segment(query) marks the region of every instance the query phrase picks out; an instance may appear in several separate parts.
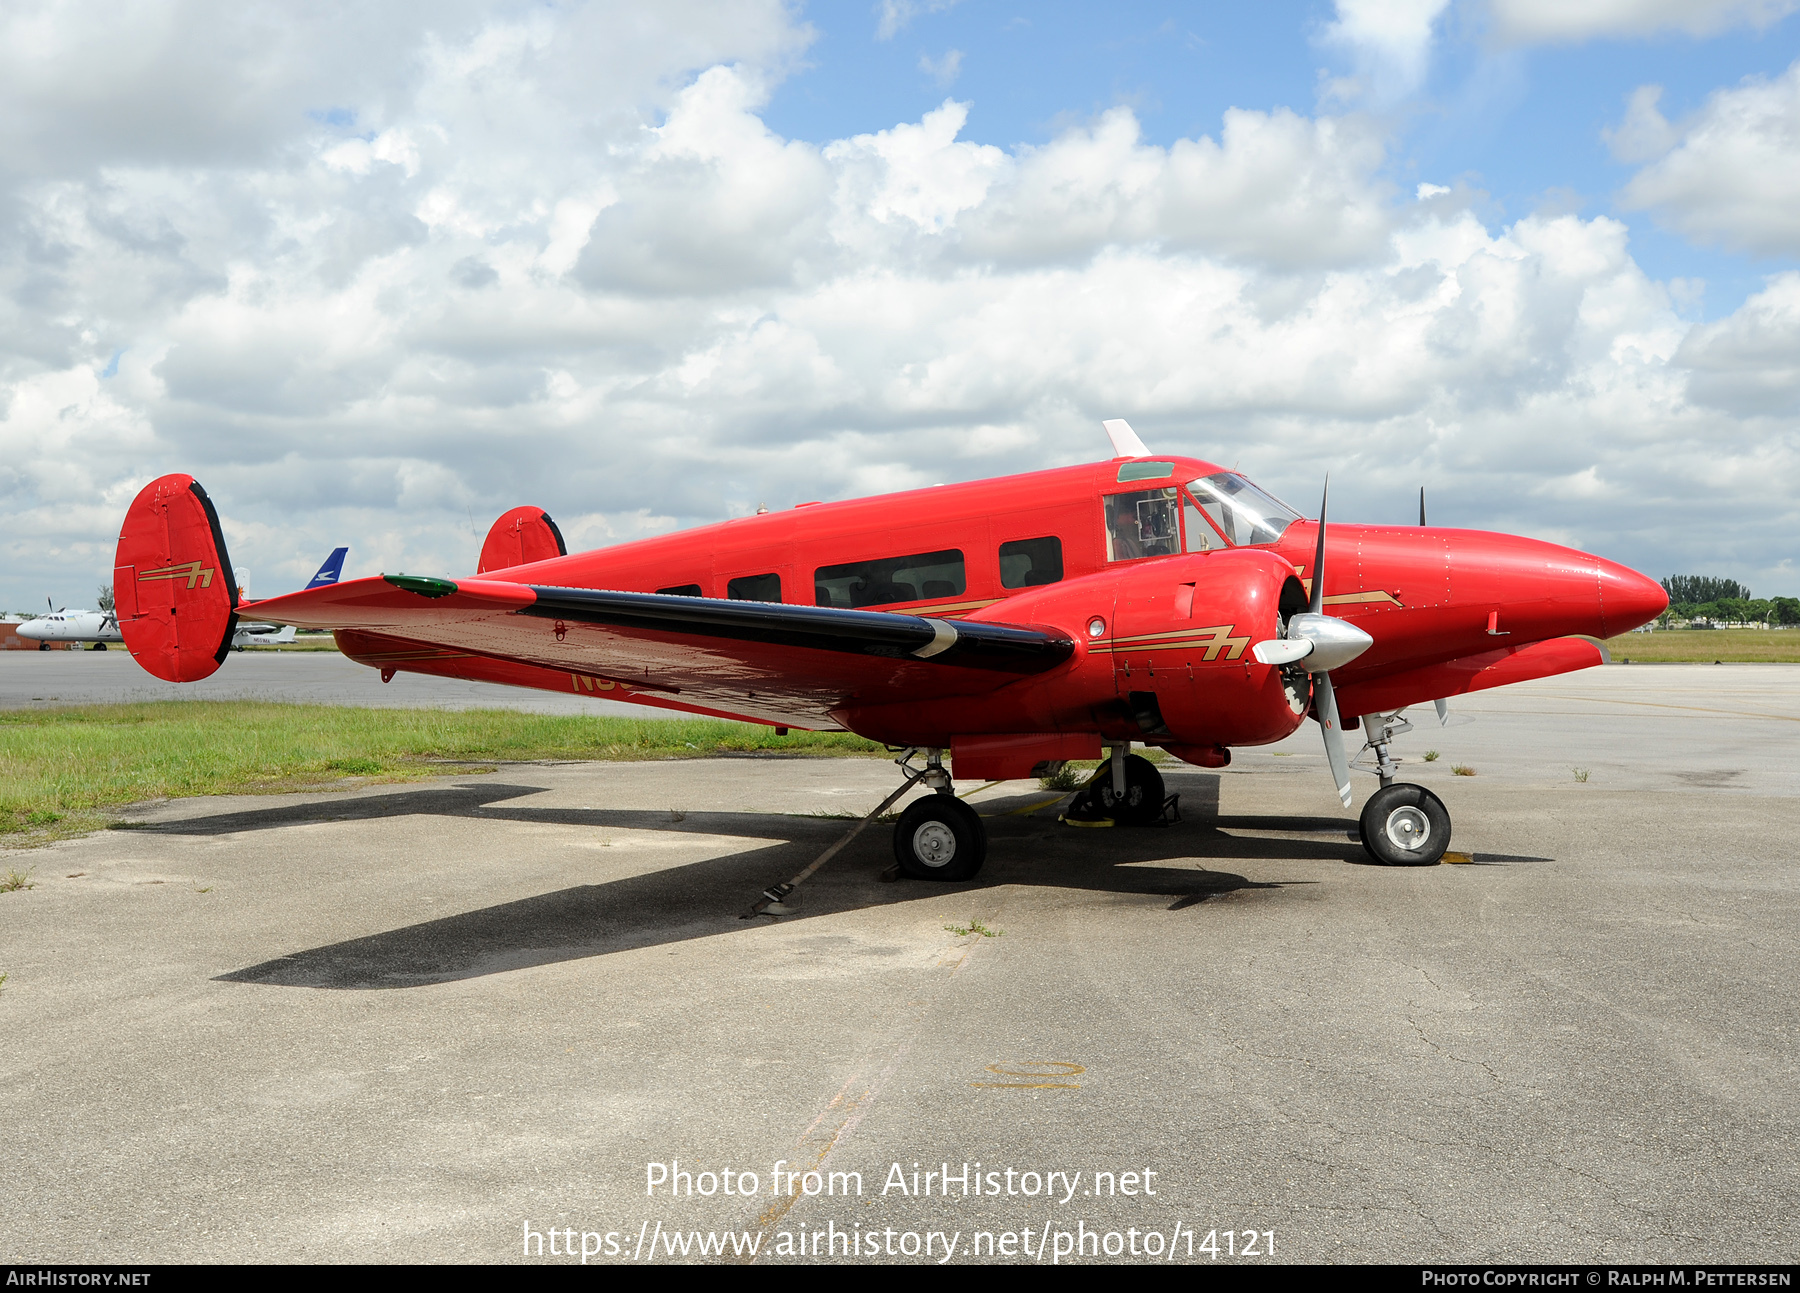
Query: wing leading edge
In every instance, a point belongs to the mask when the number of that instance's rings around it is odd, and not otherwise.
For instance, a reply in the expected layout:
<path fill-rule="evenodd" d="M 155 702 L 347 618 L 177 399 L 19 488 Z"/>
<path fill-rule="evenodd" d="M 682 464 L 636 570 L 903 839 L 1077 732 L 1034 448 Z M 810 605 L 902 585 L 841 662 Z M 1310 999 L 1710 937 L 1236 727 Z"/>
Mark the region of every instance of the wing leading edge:
<path fill-rule="evenodd" d="M 982 693 L 1055 667 L 1072 656 L 1075 644 L 1058 630 L 872 611 L 518 584 L 486 579 L 450 580 L 398 575 L 352 581 L 257 603 L 257 616 L 302 627 L 363 631 L 558 670 L 583 672 L 772 722 L 830 723 L 829 713 L 847 701 Z"/>

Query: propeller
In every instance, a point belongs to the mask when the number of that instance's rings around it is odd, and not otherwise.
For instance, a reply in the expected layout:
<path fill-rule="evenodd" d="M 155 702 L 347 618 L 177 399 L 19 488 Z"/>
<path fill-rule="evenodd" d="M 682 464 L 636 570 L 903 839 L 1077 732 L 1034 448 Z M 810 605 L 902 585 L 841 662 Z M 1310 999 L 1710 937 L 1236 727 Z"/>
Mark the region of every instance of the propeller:
<path fill-rule="evenodd" d="M 1352 801 L 1349 767 L 1330 671 L 1353 661 L 1373 645 L 1373 637 L 1349 622 L 1323 613 L 1328 478 L 1322 498 L 1308 610 L 1289 617 L 1284 638 L 1255 643 L 1251 652 L 1263 664 L 1298 664 L 1313 676 L 1313 701 L 1315 714 L 1321 726 L 1328 761 L 1342 803 L 1347 808 Z"/>

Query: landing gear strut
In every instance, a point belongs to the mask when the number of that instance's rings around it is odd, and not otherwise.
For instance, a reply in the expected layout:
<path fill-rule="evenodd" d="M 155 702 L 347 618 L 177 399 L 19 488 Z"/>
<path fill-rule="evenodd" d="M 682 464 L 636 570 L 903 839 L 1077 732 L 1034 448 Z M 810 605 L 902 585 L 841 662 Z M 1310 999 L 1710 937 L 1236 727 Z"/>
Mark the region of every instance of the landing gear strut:
<path fill-rule="evenodd" d="M 893 836 L 894 855 L 902 873 L 916 880 L 962 881 L 972 878 L 984 864 L 987 847 L 986 831 L 977 813 L 955 796 L 949 774 L 942 767 L 942 750 L 926 750 L 927 767 L 912 777 L 937 792 L 912 803 L 902 814 Z"/>
<path fill-rule="evenodd" d="M 1428 866 L 1438 864 L 1447 848 L 1452 828 L 1447 808 L 1435 794 L 1420 785 L 1394 782 L 1397 767 L 1388 753 L 1392 737 L 1412 728 L 1399 713 L 1388 715 L 1365 715 L 1362 720 L 1366 739 L 1365 751 L 1372 751 L 1381 787 L 1364 805 L 1359 820 L 1363 849 L 1376 861 L 1386 865 Z"/>

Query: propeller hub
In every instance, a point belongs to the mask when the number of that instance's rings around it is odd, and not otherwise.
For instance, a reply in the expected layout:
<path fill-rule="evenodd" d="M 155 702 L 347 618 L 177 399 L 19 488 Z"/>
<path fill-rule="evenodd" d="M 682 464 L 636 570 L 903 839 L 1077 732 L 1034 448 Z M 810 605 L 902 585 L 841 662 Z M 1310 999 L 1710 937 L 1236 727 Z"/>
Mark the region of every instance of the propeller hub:
<path fill-rule="evenodd" d="M 1374 639 L 1366 632 L 1343 619 L 1318 613 L 1304 612 L 1292 615 L 1287 624 L 1287 640 L 1302 640 L 1312 643 L 1312 649 L 1300 660 L 1300 666 L 1308 672 L 1318 674 L 1339 668 L 1350 663 L 1374 645 Z"/>

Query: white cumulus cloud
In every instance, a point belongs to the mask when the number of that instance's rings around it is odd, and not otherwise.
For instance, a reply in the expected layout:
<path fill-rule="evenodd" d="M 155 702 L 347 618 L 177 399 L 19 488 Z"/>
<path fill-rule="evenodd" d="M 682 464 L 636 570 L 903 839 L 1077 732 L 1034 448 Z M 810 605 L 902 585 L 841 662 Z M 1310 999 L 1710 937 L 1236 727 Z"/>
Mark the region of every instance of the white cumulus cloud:
<path fill-rule="evenodd" d="M 1390 102 L 1415 91 L 1427 76 L 1433 40 L 1433 27 L 1448 5 L 1448 0 L 1336 0 L 1336 17 L 1322 32 L 1325 43 L 1345 49 L 1352 57 L 1359 75 L 1355 84 L 1337 87 L 1344 97 L 1358 88 L 1380 101 Z"/>
<path fill-rule="evenodd" d="M 1665 224 L 1693 238 L 1763 254 L 1800 253 L 1800 61 L 1774 80 L 1758 80 L 1715 92 L 1691 119 L 1671 125 L 1658 112 L 1654 86 L 1633 94 L 1624 122 L 1609 138 L 1623 159 L 1648 162 L 1624 188 L 1621 198 L 1627 209 L 1648 209 Z"/>

